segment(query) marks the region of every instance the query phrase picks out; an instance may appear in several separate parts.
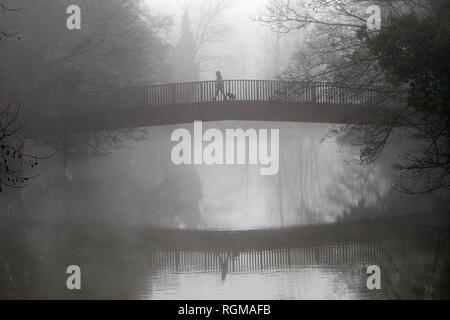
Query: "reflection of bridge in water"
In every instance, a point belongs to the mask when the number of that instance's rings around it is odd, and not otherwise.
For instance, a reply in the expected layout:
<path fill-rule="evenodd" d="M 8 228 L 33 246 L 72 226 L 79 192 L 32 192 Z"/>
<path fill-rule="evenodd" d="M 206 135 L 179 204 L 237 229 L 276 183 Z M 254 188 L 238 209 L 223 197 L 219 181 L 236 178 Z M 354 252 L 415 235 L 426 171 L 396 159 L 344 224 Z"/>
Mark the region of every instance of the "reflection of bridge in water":
<path fill-rule="evenodd" d="M 242 273 L 268 270 L 316 266 L 321 267 L 363 264 L 367 265 L 374 264 L 386 265 L 386 261 L 393 259 L 405 260 L 412 257 L 421 250 L 416 246 L 412 247 L 408 242 L 383 241 L 379 242 L 363 242 L 347 244 L 339 244 L 315 247 L 241 251 L 158 251 L 143 253 L 135 253 L 123 252 L 112 257 L 113 265 L 123 271 L 145 272 L 152 271 L 187 272 L 202 272 Z M 97 264 L 103 264 L 106 258 L 99 254 L 91 263 Z"/>
<path fill-rule="evenodd" d="M 202 277 L 215 283 L 218 279 L 239 285 L 241 275 L 250 278 L 257 274 L 270 277 L 284 274 L 283 279 L 295 278 L 300 274 L 330 274 L 365 291 L 366 268 L 370 265 L 377 265 L 381 267 L 384 295 L 387 290 L 396 297 L 399 291 L 408 296 L 413 294 L 411 287 L 422 288 L 433 278 L 432 268 L 435 256 L 435 243 L 433 238 L 423 237 L 423 227 L 432 225 L 437 221 L 426 216 L 413 216 L 357 222 L 276 230 L 229 231 L 160 230 L 156 233 L 146 229 L 126 228 L 114 229 L 88 226 L 33 224 L 0 224 L 0 238 L 4 244 L 0 251 L 0 296 L 9 293 L 18 296 L 35 297 L 44 295 L 74 298 L 74 293 L 67 291 L 64 270 L 71 264 L 78 264 L 83 270 L 83 289 L 80 297 L 102 297 L 106 295 L 118 298 L 133 297 L 140 292 L 147 292 L 152 285 L 166 284 L 167 279 L 183 277 Z M 301 281 L 291 286 L 303 286 Z"/>
<path fill-rule="evenodd" d="M 151 86 L 113 89 L 77 93 L 54 106 L 37 106 L 33 103 L 22 102 L 23 115 L 21 119 L 23 126 L 22 136 L 35 137 L 67 133 L 98 131 L 112 129 L 132 128 L 145 126 L 189 123 L 195 120 L 210 121 L 234 120 L 277 121 L 318 122 L 329 123 L 345 123 L 364 106 L 385 103 L 388 93 L 385 88 L 372 86 L 356 86 L 328 83 L 321 83 L 267 80 L 225 80 L 225 91 L 233 93 L 235 99 L 224 101 L 214 101 L 215 81 L 155 85 Z"/>
<path fill-rule="evenodd" d="M 430 250 L 430 243 L 425 241 L 422 233 L 424 225 L 436 223 L 436 217 L 420 215 L 380 219 L 282 229 L 230 231 L 161 230 L 154 232 L 135 232 L 124 237 L 129 242 L 123 247 L 124 240 L 107 238 L 93 246 L 95 239 L 89 240 L 89 234 L 80 235 L 75 238 L 84 238 L 90 262 L 94 264 L 102 264 L 105 260 L 113 261 L 113 265 L 123 270 L 131 269 L 138 270 L 162 270 L 186 272 L 208 271 L 237 272 L 306 266 L 351 265 L 361 263 L 373 264 L 391 262 L 393 258 L 402 260 L 412 257 L 426 247 Z M 92 230 L 88 232 L 98 236 L 98 232 Z M 117 248 L 110 251 L 111 246 Z"/>

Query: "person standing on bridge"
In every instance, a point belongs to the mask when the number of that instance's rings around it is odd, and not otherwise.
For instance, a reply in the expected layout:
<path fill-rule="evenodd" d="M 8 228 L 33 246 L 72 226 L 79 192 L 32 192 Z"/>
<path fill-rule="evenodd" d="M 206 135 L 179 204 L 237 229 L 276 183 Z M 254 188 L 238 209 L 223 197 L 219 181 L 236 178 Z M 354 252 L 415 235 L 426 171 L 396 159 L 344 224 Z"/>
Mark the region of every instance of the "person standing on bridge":
<path fill-rule="evenodd" d="M 216 71 L 216 85 L 214 101 L 216 101 L 219 95 L 219 92 L 221 92 L 224 100 L 227 100 L 226 93 L 225 95 L 224 88 L 224 82 L 220 71 Z"/>

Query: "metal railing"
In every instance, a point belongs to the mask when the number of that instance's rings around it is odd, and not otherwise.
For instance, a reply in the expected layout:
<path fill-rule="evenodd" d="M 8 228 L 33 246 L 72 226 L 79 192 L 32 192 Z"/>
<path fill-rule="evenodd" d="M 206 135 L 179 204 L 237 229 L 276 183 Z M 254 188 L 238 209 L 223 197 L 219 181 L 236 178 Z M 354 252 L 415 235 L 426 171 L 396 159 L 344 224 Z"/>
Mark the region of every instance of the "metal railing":
<path fill-rule="evenodd" d="M 50 114 L 65 112 L 89 112 L 126 109 L 131 108 L 183 104 L 210 103 L 216 101 L 234 101 L 311 103 L 366 105 L 371 105 L 379 103 L 385 98 L 385 93 L 382 87 L 366 87 L 355 85 L 346 85 L 322 82 L 280 81 L 276 80 L 224 80 L 224 93 L 230 95 L 224 98 L 221 92 L 215 101 L 216 91 L 216 81 L 211 81 L 165 84 L 137 87 L 129 87 L 78 92 L 63 102 L 42 110 L 42 107 L 27 108 L 26 113 L 35 112 Z"/>

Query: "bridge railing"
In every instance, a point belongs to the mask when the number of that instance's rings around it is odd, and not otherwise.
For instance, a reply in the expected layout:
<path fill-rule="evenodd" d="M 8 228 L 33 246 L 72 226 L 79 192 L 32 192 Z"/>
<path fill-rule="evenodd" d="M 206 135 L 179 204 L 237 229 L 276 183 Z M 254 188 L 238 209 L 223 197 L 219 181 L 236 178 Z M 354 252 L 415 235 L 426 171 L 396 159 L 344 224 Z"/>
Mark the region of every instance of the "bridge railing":
<path fill-rule="evenodd" d="M 165 84 L 137 87 L 119 88 L 78 92 L 65 102 L 63 108 L 60 106 L 44 111 L 48 114 L 70 111 L 75 112 L 90 112 L 112 110 L 117 110 L 140 107 L 213 102 L 225 100 L 220 92 L 217 100 L 214 99 L 216 94 L 216 81 L 202 81 L 196 82 Z M 383 87 L 364 87 L 321 82 L 283 81 L 273 80 L 224 80 L 224 94 L 231 93 L 227 100 L 240 101 L 271 102 L 291 102 L 370 105 L 380 103 L 385 97 Z M 43 110 L 35 110 L 41 112 Z"/>

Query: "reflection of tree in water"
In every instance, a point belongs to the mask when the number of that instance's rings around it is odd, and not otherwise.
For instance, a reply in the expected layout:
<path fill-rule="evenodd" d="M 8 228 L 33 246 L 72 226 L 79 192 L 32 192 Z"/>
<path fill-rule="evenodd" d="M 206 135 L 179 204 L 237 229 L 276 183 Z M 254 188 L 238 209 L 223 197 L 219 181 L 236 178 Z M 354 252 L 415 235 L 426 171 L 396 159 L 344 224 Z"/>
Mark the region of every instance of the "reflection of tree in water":
<path fill-rule="evenodd" d="M 148 215 L 152 225 L 161 225 L 165 227 L 175 227 L 196 228 L 204 226 L 204 221 L 199 208 L 199 203 L 202 197 L 202 193 L 200 181 L 196 172 L 192 168 L 185 167 L 168 171 L 162 182 L 155 186 L 151 191 L 149 195 L 149 204 Z"/>
<path fill-rule="evenodd" d="M 58 255 L 53 254 L 56 247 L 60 246 L 62 241 L 61 237 L 55 237 L 57 230 L 42 229 L 31 224 L 23 227 L 19 221 L 0 221 L 0 239 L 3 245 L 0 249 L 0 299 L 34 299 L 38 297 L 42 299 L 47 299 L 62 291 L 61 289 L 66 290 L 65 285 L 65 266 L 56 266 L 58 262 L 71 256 L 71 252 L 67 251 L 58 251 Z"/>
<path fill-rule="evenodd" d="M 289 128 L 284 129 L 280 145 L 280 169 L 277 176 L 264 178 L 263 182 L 265 189 L 269 190 L 268 205 L 272 220 L 275 225 L 282 224 L 286 225 L 299 224 L 304 225 L 334 221 L 354 206 L 371 204 L 379 202 L 389 191 L 391 179 L 380 166 L 362 167 L 348 165 L 344 162 L 349 153 L 340 153 L 338 144 L 321 143 L 321 139 L 326 133 L 327 125 Z"/>
<path fill-rule="evenodd" d="M 360 167 L 345 164 L 345 154 L 339 153 L 337 144 L 321 144 L 320 139 L 324 134 L 324 127 L 310 127 L 300 130 L 296 129 L 291 132 L 286 131 L 280 147 L 280 168 L 285 168 L 278 173 L 282 179 L 282 189 L 279 194 L 282 209 L 288 219 L 287 224 L 311 224 L 334 220 L 354 206 L 363 203 L 375 203 L 385 196 L 388 190 L 390 180 L 379 167 Z M 307 130 L 308 134 L 302 135 L 303 130 Z"/>

